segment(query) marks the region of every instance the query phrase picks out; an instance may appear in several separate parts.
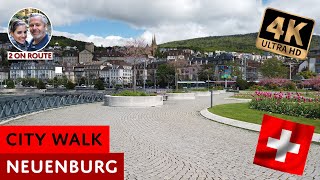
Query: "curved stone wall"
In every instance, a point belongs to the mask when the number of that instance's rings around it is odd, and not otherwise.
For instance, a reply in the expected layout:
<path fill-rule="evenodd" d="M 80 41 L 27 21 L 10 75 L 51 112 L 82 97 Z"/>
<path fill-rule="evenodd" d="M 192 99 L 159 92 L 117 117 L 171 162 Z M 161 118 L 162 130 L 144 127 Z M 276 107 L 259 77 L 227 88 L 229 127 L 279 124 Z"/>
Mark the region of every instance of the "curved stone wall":
<path fill-rule="evenodd" d="M 159 106 L 163 105 L 163 97 L 161 96 L 117 96 L 105 95 L 104 100 L 104 104 L 105 106 L 122 107 L 144 107 Z"/>

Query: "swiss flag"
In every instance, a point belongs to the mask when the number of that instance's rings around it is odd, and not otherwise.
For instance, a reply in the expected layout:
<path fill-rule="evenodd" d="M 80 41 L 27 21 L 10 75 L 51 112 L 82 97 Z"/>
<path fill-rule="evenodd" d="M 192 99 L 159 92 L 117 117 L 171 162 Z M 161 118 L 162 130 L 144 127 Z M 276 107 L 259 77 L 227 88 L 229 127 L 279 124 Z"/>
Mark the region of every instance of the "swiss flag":
<path fill-rule="evenodd" d="M 263 119 L 260 133 L 257 146 L 256 152 L 253 163 L 258 165 L 277 170 L 294 174 L 301 175 L 303 174 L 304 169 L 313 134 L 314 130 L 314 126 L 307 125 L 296 123 L 278 118 L 267 115 L 264 115 Z"/>

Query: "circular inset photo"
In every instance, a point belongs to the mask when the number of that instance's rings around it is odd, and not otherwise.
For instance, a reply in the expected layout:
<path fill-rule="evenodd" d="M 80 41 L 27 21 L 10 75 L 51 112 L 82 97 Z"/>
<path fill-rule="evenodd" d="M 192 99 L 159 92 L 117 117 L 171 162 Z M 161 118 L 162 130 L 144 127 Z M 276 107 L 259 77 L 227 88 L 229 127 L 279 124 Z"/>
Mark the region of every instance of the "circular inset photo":
<path fill-rule="evenodd" d="M 24 51 L 39 51 L 43 49 L 50 42 L 52 35 L 52 27 L 51 23 L 49 19 L 41 10 L 34 8 L 26 8 L 19 11 L 13 15 L 9 22 L 8 27 L 8 35 L 9 39 L 13 45 L 19 50 Z"/>

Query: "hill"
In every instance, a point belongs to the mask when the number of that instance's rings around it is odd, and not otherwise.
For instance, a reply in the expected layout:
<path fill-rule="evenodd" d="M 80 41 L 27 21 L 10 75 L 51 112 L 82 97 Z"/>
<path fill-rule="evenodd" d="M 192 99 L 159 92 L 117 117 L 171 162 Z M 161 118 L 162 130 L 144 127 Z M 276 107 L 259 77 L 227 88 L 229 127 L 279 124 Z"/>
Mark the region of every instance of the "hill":
<path fill-rule="evenodd" d="M 52 36 L 52 37 L 49 43 L 49 46 L 53 46 L 52 47 L 56 44 L 54 43 L 59 43 L 60 46 L 64 47 L 68 46 L 72 47 L 75 46 L 77 47 L 79 51 L 81 51 L 85 49 L 85 42 L 81 41 L 79 41 L 68 38 L 61 36 Z"/>
<path fill-rule="evenodd" d="M 256 48 L 255 44 L 258 33 L 252 33 L 248 34 L 235 35 L 223 36 L 214 36 L 199 38 L 185 40 L 169 42 L 168 43 L 160 44 L 159 47 L 168 48 L 189 48 L 194 50 L 205 51 L 210 52 L 208 51 L 222 50 L 226 51 L 245 52 L 252 53 L 252 52 L 261 54 L 263 51 Z M 312 49 L 320 45 L 320 36 L 316 35 L 313 35 L 310 49 Z"/>
<path fill-rule="evenodd" d="M 81 41 L 79 41 L 68 38 L 61 36 L 52 36 L 52 37 L 49 43 L 49 46 L 54 46 L 55 43 L 58 42 L 60 46 L 65 47 L 65 46 L 69 46 L 74 47 L 72 46 L 77 46 L 80 51 L 84 50 L 85 48 L 85 42 Z M 7 33 L 0 33 L 0 41 L 3 42 L 7 42 L 9 41 Z"/>

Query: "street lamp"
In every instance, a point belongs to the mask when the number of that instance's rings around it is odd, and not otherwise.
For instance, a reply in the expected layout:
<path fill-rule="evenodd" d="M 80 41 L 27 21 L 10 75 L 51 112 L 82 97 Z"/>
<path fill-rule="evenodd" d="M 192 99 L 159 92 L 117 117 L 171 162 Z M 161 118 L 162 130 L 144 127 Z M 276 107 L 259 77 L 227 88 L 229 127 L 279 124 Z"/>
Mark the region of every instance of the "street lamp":
<path fill-rule="evenodd" d="M 145 87 L 146 81 L 146 74 L 147 76 L 146 69 L 146 59 L 144 60 L 144 64 L 143 77 L 143 87 L 144 91 L 146 91 Z"/>
<path fill-rule="evenodd" d="M 291 66 L 292 68 L 292 63 L 289 63 L 290 74 L 289 75 L 290 80 L 292 80 L 292 73 Z"/>
<path fill-rule="evenodd" d="M 156 79 L 156 75 L 157 71 L 156 73 L 157 70 L 155 68 L 154 73 L 154 83 L 155 91 L 157 91 L 157 84 Z"/>
<path fill-rule="evenodd" d="M 177 67 L 176 62 L 177 64 L 177 59 L 175 59 L 175 83 L 176 91 L 178 91 L 178 80 Z"/>

